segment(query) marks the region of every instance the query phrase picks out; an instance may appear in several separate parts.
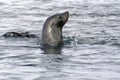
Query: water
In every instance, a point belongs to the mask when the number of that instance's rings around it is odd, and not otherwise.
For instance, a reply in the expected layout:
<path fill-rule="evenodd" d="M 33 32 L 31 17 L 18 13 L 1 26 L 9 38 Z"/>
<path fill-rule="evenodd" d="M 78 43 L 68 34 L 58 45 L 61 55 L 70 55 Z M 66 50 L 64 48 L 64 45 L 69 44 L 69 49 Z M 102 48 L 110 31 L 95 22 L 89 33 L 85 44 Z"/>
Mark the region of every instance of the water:
<path fill-rule="evenodd" d="M 120 1 L 118 0 L 62 0 L 9 0 L 0 0 L 0 36 L 1 34 L 0 41 L 0 80 L 119 80 L 120 78 L 120 34 Z M 63 33 L 64 38 L 65 46 L 60 52 L 62 54 L 42 54 L 44 53 L 40 48 L 39 42 L 40 38 L 2 38 L 2 34 L 9 31 L 19 31 L 23 32 L 28 31 L 31 33 L 35 34 L 40 37 L 43 23 L 45 22 L 46 18 L 56 13 L 62 12 L 69 11 L 70 13 L 70 17 L 68 23 L 64 26 Z"/>

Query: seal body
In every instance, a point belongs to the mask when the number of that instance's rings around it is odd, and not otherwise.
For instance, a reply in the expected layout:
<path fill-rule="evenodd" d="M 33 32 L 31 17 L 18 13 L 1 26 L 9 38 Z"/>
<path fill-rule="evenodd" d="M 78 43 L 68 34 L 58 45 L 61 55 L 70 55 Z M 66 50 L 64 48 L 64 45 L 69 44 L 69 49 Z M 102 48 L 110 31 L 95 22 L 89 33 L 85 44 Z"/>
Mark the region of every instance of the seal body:
<path fill-rule="evenodd" d="M 63 45 L 62 30 L 63 27 L 68 20 L 69 16 L 69 12 L 63 12 L 65 13 L 61 13 L 53 15 L 48 18 L 47 19 L 45 23 L 44 24 L 42 32 L 41 43 L 42 47 L 61 47 Z"/>

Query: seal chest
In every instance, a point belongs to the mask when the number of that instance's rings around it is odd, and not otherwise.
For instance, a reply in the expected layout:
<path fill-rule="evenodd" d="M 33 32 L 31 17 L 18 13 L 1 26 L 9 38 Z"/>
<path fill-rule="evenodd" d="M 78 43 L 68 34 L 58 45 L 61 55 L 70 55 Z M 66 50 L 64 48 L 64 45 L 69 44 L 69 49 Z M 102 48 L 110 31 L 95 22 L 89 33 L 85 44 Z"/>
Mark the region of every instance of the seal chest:
<path fill-rule="evenodd" d="M 48 18 L 47 18 L 46 22 L 45 22 L 43 27 L 41 40 L 41 44 L 43 47 L 48 46 L 59 47 L 63 45 L 62 30 L 63 27 L 68 20 L 69 16 L 69 12 L 63 12 L 65 13 L 61 13 L 53 15 Z"/>

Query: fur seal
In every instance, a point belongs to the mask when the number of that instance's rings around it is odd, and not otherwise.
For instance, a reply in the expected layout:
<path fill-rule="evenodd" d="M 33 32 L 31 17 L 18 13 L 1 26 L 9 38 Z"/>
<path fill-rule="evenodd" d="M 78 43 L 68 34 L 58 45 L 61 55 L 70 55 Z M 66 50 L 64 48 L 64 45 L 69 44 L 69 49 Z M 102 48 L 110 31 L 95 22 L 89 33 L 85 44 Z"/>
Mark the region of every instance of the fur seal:
<path fill-rule="evenodd" d="M 62 29 L 65 24 L 68 20 L 69 16 L 69 12 L 67 11 L 63 13 L 60 13 L 53 15 L 46 19 L 45 23 L 44 24 L 42 32 L 41 43 L 42 47 L 46 47 L 44 48 L 49 47 L 56 47 L 54 48 L 61 47 L 63 44 Z"/>

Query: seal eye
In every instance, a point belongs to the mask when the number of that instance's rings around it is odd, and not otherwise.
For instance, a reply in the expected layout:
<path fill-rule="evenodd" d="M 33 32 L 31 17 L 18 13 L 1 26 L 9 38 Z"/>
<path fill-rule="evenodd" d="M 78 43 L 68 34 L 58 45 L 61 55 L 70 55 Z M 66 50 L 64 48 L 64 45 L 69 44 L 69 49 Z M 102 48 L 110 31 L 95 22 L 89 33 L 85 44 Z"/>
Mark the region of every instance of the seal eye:
<path fill-rule="evenodd" d="M 62 17 L 63 16 L 59 16 L 60 20 Z"/>

